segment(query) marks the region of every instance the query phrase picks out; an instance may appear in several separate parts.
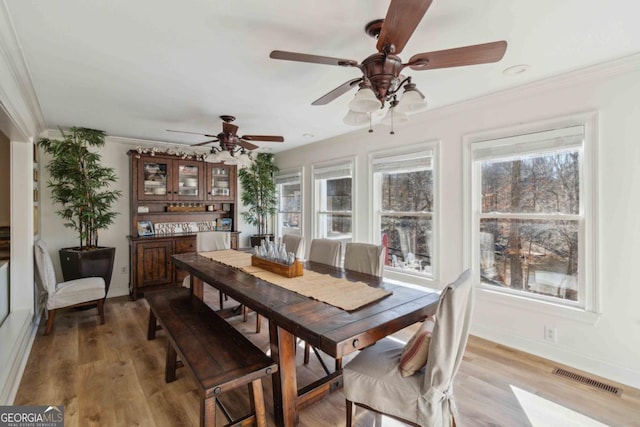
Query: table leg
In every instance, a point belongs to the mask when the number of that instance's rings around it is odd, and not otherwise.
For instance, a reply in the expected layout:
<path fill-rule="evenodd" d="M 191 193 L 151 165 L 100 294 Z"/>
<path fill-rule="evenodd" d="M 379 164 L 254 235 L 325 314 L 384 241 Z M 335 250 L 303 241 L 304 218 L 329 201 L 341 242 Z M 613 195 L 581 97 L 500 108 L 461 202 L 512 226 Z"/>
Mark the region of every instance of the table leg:
<path fill-rule="evenodd" d="M 204 284 L 202 280 L 197 277 L 191 274 L 190 279 L 190 285 L 193 295 L 202 300 L 203 300 L 203 286 Z"/>
<path fill-rule="evenodd" d="M 299 420 L 297 394 L 298 396 L 296 373 L 295 346 L 295 337 L 287 331 L 275 325 L 275 322 L 269 321 L 269 327 L 271 350 L 271 356 L 278 364 L 278 371 L 273 377 L 273 394 L 275 421 L 277 426 L 289 427 L 298 425 Z"/>

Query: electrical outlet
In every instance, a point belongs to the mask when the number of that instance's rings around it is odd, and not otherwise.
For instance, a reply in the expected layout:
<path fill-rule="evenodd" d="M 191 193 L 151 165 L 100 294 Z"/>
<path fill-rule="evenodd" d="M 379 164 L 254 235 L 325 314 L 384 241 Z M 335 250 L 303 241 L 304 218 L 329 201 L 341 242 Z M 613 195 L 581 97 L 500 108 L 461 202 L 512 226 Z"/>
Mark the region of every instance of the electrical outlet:
<path fill-rule="evenodd" d="M 125 266 L 124 265 L 121 269 L 121 273 L 123 274 L 127 274 L 127 267 Z"/>
<path fill-rule="evenodd" d="M 555 327 L 545 326 L 544 331 L 544 339 L 548 341 L 555 342 L 557 341 L 557 330 Z"/>

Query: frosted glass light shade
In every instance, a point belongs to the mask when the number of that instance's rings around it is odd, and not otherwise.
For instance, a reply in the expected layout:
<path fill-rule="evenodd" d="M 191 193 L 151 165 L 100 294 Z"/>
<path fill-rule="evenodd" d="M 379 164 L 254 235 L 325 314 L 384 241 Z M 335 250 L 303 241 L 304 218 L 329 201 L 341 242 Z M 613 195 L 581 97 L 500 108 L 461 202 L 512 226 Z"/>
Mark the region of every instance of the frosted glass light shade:
<path fill-rule="evenodd" d="M 404 92 L 398 104 L 395 108 L 397 113 L 406 113 L 419 110 L 425 108 L 427 105 L 422 94 L 416 90 L 410 90 Z"/>
<path fill-rule="evenodd" d="M 247 153 L 242 153 L 238 156 L 237 163 L 240 168 L 241 168 L 249 166 L 251 164 L 252 160 L 249 154 Z"/>
<path fill-rule="evenodd" d="M 359 113 L 369 113 L 375 111 L 381 107 L 381 103 L 376 97 L 372 89 L 366 87 L 362 87 L 356 94 L 354 98 L 349 105 L 350 110 Z"/>
<path fill-rule="evenodd" d="M 350 110 L 347 114 L 343 119 L 343 123 L 353 126 L 359 126 L 365 124 L 369 122 L 369 113 L 365 113 L 357 112 Z"/>
<path fill-rule="evenodd" d="M 224 150 L 219 153 L 218 154 L 218 160 L 219 162 L 223 162 L 227 164 L 235 164 L 238 162 L 237 161 L 228 151 Z"/>

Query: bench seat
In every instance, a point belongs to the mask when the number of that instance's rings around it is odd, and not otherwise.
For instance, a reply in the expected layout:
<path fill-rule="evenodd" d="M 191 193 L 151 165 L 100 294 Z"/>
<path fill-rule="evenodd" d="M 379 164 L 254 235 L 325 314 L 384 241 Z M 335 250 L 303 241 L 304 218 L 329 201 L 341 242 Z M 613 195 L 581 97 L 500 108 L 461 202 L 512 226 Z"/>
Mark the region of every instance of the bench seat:
<path fill-rule="evenodd" d="M 150 307 L 148 339 L 154 339 L 158 322 L 165 332 L 168 342 L 165 375 L 166 383 L 175 380 L 176 362 L 176 355 L 193 374 L 201 390 L 201 403 L 200 418 L 202 426 L 215 426 L 217 396 L 224 392 L 242 385 L 249 385 L 251 400 L 252 414 L 228 425 L 245 424 L 254 421 L 259 426 L 266 426 L 266 417 L 261 378 L 277 372 L 277 364 L 242 334 L 217 314 L 200 299 L 192 295 L 189 289 L 179 288 L 167 290 L 144 293 Z"/>

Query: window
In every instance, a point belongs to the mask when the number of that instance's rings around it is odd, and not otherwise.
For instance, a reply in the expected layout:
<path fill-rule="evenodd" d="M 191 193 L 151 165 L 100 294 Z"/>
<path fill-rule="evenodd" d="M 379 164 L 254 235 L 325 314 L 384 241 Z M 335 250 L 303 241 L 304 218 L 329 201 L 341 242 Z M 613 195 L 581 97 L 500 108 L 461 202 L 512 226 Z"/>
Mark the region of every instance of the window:
<path fill-rule="evenodd" d="M 315 213 L 314 238 L 326 238 L 339 240 L 344 243 L 352 241 L 352 215 L 353 185 L 352 181 L 353 171 L 353 160 L 321 167 L 314 167 L 313 175 L 314 183 L 314 209 Z"/>
<path fill-rule="evenodd" d="M 509 137 L 471 143 L 472 172 L 473 236 L 473 262 L 479 269 L 481 286 L 486 289 L 569 306 L 586 308 L 594 305 L 593 266 L 595 262 L 593 255 L 592 209 L 594 173 L 586 166 L 591 164 L 587 123 Z"/>
<path fill-rule="evenodd" d="M 302 194 L 301 171 L 277 175 L 275 179 L 279 201 L 278 203 L 277 224 L 277 235 L 281 237 L 286 234 L 302 235 Z"/>
<path fill-rule="evenodd" d="M 387 248 L 386 272 L 394 272 L 433 277 L 434 255 L 434 215 L 436 202 L 434 188 L 434 145 L 427 147 L 410 153 L 391 155 L 374 155 L 371 160 L 373 177 L 374 229 L 376 234 L 375 239 Z"/>

